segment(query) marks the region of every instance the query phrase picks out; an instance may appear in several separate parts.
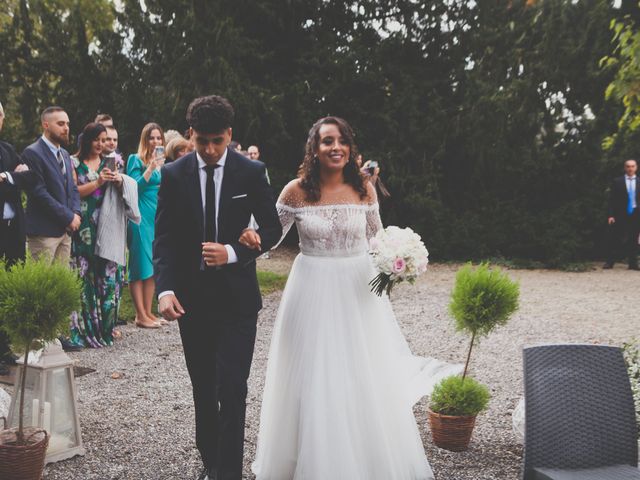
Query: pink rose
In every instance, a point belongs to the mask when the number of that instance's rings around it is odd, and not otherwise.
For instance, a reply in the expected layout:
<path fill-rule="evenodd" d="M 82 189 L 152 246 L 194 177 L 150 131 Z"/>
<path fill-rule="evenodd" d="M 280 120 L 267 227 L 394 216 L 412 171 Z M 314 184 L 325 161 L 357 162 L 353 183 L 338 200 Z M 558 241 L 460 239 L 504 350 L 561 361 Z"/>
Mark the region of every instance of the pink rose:
<path fill-rule="evenodd" d="M 400 274 L 404 272 L 406 268 L 406 263 L 404 259 L 402 258 L 396 258 L 393 263 L 392 269 L 393 273 L 398 274 Z"/>

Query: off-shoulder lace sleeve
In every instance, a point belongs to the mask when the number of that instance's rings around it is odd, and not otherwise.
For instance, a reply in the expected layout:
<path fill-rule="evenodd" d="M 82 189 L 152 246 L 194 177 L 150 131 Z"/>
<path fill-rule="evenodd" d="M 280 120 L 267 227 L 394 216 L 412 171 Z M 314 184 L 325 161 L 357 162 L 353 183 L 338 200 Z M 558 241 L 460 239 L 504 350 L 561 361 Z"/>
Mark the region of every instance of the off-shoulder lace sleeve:
<path fill-rule="evenodd" d="M 277 211 L 282 228 L 282 236 L 275 246 L 271 249 L 277 248 L 284 239 L 289 231 L 295 220 L 295 214 L 293 208 L 287 205 L 283 204 L 278 201 L 276 204 Z"/>
<path fill-rule="evenodd" d="M 280 239 L 272 249 L 277 248 L 284 239 L 295 221 L 295 208 L 296 204 L 299 200 L 298 195 L 296 193 L 296 181 L 294 180 L 284 187 L 276 203 L 276 207 L 280 222 L 282 226 L 282 235 Z"/>

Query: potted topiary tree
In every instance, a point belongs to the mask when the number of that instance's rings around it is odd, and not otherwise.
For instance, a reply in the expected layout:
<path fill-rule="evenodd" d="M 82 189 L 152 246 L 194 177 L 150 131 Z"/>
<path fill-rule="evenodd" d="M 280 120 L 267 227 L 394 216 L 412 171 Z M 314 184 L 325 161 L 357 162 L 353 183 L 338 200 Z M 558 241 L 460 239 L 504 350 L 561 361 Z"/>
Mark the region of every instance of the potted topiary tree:
<path fill-rule="evenodd" d="M 29 257 L 24 262 L 18 263 L 6 271 L 4 264 L 0 264 L 0 326 L 8 335 L 13 348 L 24 353 L 25 363 L 36 342 L 54 340 L 68 328 L 69 316 L 72 311 L 78 308 L 81 293 L 79 277 L 66 266 L 59 263 L 52 263 L 46 258 L 36 260 Z M 7 429 L 0 432 L 0 478 L 14 478 L 39 480 L 42 475 L 48 442 L 48 432 L 24 425 L 24 398 L 26 382 L 26 364 L 18 370 L 22 380 L 20 392 L 13 393 L 20 396 L 19 407 L 19 423 L 17 428 Z"/>
<path fill-rule="evenodd" d="M 518 308 L 519 292 L 519 285 L 498 269 L 490 269 L 487 264 L 482 264 L 475 269 L 469 263 L 458 271 L 449 309 L 455 321 L 457 331 L 463 331 L 472 334 L 462 377 L 454 376 L 445 378 L 433 388 L 428 415 L 435 445 L 453 451 L 465 451 L 468 447 L 477 414 L 486 409 L 490 397 L 488 388 L 467 376 L 472 350 L 479 338 L 487 335 L 500 325 L 504 325 Z"/>

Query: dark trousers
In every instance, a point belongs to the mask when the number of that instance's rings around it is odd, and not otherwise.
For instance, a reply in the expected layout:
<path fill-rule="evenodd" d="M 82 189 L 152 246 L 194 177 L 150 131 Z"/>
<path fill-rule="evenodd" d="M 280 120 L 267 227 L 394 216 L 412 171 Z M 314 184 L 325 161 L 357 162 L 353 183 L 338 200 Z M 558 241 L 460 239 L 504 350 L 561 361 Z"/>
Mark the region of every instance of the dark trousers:
<path fill-rule="evenodd" d="M 638 240 L 640 233 L 640 211 L 636 208 L 632 214 L 616 218 L 615 224 L 609 226 L 609 251 L 607 263 L 613 264 L 623 255 L 627 257 L 629 266 L 638 266 Z"/>
<path fill-rule="evenodd" d="M 217 474 L 217 480 L 241 480 L 242 476 L 247 385 L 253 353 L 256 334 L 257 313 L 240 313 L 229 301 L 230 295 L 221 278 L 216 278 L 214 274 L 202 272 L 196 295 L 189 295 L 193 300 L 188 299 L 183 303 L 186 313 L 179 321 L 180 330 L 187 367 L 192 382 L 196 422 L 196 443 L 205 466 Z"/>
<path fill-rule="evenodd" d="M 17 261 L 24 259 L 25 255 L 25 237 L 20 232 L 18 224 L 13 220 L 7 221 L 0 218 L 0 257 L 4 257 L 8 267 Z M 10 354 L 10 349 L 8 337 L 4 332 L 0 331 L 0 362 Z M 0 211 L 0 216 L 2 215 L 2 211 Z"/>

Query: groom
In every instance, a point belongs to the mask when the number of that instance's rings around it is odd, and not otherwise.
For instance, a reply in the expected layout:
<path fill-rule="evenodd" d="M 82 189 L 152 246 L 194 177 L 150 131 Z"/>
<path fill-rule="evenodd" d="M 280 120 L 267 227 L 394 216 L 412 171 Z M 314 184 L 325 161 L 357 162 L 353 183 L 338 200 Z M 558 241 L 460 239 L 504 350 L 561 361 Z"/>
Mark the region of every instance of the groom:
<path fill-rule="evenodd" d="M 206 96 L 194 100 L 187 109 L 187 121 L 197 150 L 163 168 L 158 200 L 153 251 L 155 276 L 160 312 L 167 319 L 178 319 L 185 357 L 193 389 L 196 423 L 196 442 L 205 468 L 198 479 L 240 480 L 242 476 L 247 381 L 253 354 L 258 312 L 262 306 L 256 274 L 255 258 L 262 252 L 243 246 L 238 240 L 253 214 L 257 222 L 263 249 L 268 250 L 276 243 L 282 232 L 271 191 L 265 176 L 265 166 L 227 148 L 232 139 L 233 108 L 224 97 Z"/>

